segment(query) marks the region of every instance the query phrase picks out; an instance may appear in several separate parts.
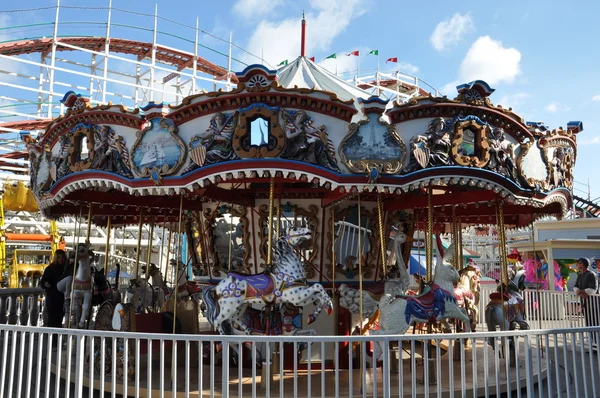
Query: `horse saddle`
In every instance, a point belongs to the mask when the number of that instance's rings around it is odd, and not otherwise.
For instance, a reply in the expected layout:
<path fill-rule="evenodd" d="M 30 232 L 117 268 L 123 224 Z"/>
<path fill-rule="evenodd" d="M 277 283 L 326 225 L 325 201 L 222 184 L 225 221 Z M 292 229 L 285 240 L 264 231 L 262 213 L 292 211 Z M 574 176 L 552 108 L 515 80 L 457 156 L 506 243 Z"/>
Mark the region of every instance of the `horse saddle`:
<path fill-rule="evenodd" d="M 436 288 L 427 286 L 424 291 L 424 292 L 419 295 L 415 296 L 411 295 L 395 295 L 394 298 L 402 298 L 408 302 L 412 302 L 418 304 L 423 307 L 429 307 L 433 305 L 435 301 L 435 292 Z"/>
<path fill-rule="evenodd" d="M 505 301 L 503 302 L 508 302 L 511 298 L 511 296 L 507 293 L 502 294 L 501 292 L 494 292 L 489 295 L 490 301 L 498 302 Z"/>
<path fill-rule="evenodd" d="M 272 294 L 275 289 L 274 279 L 270 273 L 265 272 L 258 274 L 252 275 L 230 272 L 228 275 L 240 281 L 245 281 L 247 285 L 247 289 L 245 295 L 246 298 L 260 298 Z"/>

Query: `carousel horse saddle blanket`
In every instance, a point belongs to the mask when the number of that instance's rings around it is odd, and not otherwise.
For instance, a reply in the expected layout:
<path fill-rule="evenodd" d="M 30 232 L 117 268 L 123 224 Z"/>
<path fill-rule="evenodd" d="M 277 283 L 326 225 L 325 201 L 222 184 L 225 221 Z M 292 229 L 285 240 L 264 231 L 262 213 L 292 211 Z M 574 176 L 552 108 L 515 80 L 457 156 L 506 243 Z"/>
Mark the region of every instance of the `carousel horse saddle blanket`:
<path fill-rule="evenodd" d="M 264 273 L 254 275 L 250 275 L 235 273 L 231 273 L 228 275 L 240 281 L 245 281 L 247 284 L 246 298 L 256 298 L 267 295 L 272 294 L 275 289 L 274 278 L 270 274 Z"/>
<path fill-rule="evenodd" d="M 456 303 L 456 298 L 450 293 L 442 289 L 437 285 L 433 285 L 429 291 L 423 295 L 417 296 L 408 296 L 404 299 L 407 301 L 405 313 L 405 318 L 407 323 L 410 323 L 411 316 L 418 319 L 431 320 L 435 320 L 440 314 L 445 315 L 445 309 L 446 301 L 451 301 Z"/>

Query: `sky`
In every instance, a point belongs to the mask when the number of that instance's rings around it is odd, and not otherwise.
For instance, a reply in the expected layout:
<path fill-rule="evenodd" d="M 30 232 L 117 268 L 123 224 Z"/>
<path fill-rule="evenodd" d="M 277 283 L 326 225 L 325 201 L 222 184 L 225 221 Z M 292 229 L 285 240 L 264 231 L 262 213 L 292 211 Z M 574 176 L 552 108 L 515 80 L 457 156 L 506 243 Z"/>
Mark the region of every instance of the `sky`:
<path fill-rule="evenodd" d="M 578 150 L 575 174 L 577 195 L 587 197 L 589 180 L 592 199 L 600 197 L 600 173 L 597 165 L 600 146 L 600 53 L 595 41 L 600 35 L 600 25 L 597 20 L 600 3 L 592 1 L 507 0 L 502 2 L 458 1 L 401 2 L 397 0 L 275 0 L 167 1 L 113 0 L 112 6 L 119 9 L 151 14 L 157 9 L 160 16 L 171 21 L 161 20 L 159 30 L 172 33 L 158 37 L 159 43 L 191 51 L 189 43 L 176 39 L 174 35 L 193 39 L 197 17 L 202 31 L 199 40 L 206 48 L 198 54 L 222 66 L 226 66 L 227 40 L 231 32 L 234 44 L 232 69 L 241 70 L 247 64 L 265 62 L 272 68 L 284 60 L 293 60 L 300 53 L 300 22 L 304 11 L 307 22 L 307 56 L 315 56 L 318 63 L 345 76 L 351 76 L 358 67 L 362 74 L 375 71 L 378 66 L 384 72 L 400 71 L 417 76 L 450 97 L 456 96 L 456 85 L 478 79 L 484 80 L 496 89 L 490 98 L 493 103 L 511 107 L 528 121 L 542 121 L 551 128 L 565 127 L 569 121 L 583 121 L 584 131 L 578 135 Z M 48 21 L 55 19 L 53 9 L 24 13 L 0 13 L 0 42 L 7 37 L 1 26 Z M 67 9 L 60 14 L 61 21 L 91 21 L 97 13 L 106 20 L 106 10 Z M 4 0 L 0 6 L 1 10 L 56 6 L 53 0 Z M 151 19 L 130 13 L 114 12 L 113 22 L 152 27 Z M 75 23 L 65 27 L 61 33 L 102 35 L 105 27 L 92 28 Z M 107 7 L 109 1 L 61 0 L 61 6 Z M 111 36 L 130 36 L 137 33 L 126 27 L 114 27 Z M 19 36 L 42 34 L 24 29 Z M 357 50 L 362 54 L 358 58 L 344 55 Z M 398 58 L 398 64 L 386 63 L 387 58 Z M 372 50 L 379 50 L 379 56 L 365 55 Z M 323 60 L 335 52 L 338 59 Z M 152 40 L 151 32 L 145 32 L 147 40 Z M 52 36 L 48 29 L 43 35 Z"/>

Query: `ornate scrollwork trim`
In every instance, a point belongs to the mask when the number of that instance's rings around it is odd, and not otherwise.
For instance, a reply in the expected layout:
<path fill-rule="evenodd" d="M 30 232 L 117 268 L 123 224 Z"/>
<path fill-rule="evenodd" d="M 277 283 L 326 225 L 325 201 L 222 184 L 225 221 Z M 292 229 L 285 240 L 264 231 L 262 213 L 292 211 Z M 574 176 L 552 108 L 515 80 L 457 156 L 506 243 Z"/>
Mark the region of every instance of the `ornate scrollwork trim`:
<path fill-rule="evenodd" d="M 488 124 L 481 124 L 474 120 L 468 120 L 456 124 L 454 136 L 452 142 L 451 155 L 456 163 L 463 166 L 470 166 L 482 168 L 487 164 L 490 158 L 489 147 L 490 149 L 489 138 L 492 130 Z M 464 134 L 466 130 L 474 131 L 476 138 L 475 144 L 479 153 L 478 156 L 466 156 L 460 153 L 459 150 L 464 139 Z"/>
<path fill-rule="evenodd" d="M 68 163 L 71 171 L 75 172 L 89 169 L 94 159 L 95 153 L 94 149 L 95 139 L 94 131 L 97 126 L 90 124 L 82 123 L 75 126 L 75 127 L 70 133 L 70 145 L 68 159 Z M 87 140 L 88 158 L 85 160 L 81 160 L 82 142 L 85 137 Z"/>
<path fill-rule="evenodd" d="M 240 158 L 261 158 L 276 157 L 283 151 L 285 144 L 285 134 L 281 126 L 279 119 L 279 107 L 270 107 L 264 104 L 253 104 L 252 106 L 239 110 L 238 123 L 232 138 L 232 145 L 235 152 Z M 269 121 L 268 141 L 266 145 L 257 146 L 251 145 L 250 128 L 250 123 L 257 118 L 263 118 Z"/>

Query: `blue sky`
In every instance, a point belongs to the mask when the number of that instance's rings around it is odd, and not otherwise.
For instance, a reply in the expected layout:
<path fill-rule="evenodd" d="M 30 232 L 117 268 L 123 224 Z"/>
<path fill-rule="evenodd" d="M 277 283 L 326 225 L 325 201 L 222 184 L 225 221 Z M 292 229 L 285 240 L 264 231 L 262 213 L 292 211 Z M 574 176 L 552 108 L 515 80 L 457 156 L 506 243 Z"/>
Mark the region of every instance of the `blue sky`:
<path fill-rule="evenodd" d="M 305 10 L 308 26 L 307 55 L 321 60 L 335 52 L 339 59 L 324 61 L 323 66 L 340 71 L 356 69 L 356 57 L 346 57 L 344 53 L 360 49 L 360 70 L 366 71 L 377 67 L 377 57 L 364 55 L 370 50 L 379 49 L 379 64 L 387 71 L 394 70 L 392 64 L 385 64 L 386 58 L 397 57 L 401 70 L 418 76 L 449 96 L 455 96 L 454 85 L 477 79 L 486 80 L 496 91 L 491 98 L 493 103 L 511 107 L 527 120 L 542 121 L 552 128 L 566 125 L 569 120 L 582 120 L 585 130 L 578 137 L 578 152 L 575 180 L 592 184 L 592 199 L 600 195 L 600 176 L 597 165 L 600 146 L 600 87 L 598 74 L 600 59 L 596 41 L 600 34 L 600 25 L 597 20 L 600 4 L 592 1 L 505 1 L 501 2 L 457 1 L 404 2 L 381 0 L 306 0 L 170 1 L 158 0 L 158 15 L 194 27 L 198 15 L 201 29 L 226 40 L 231 30 L 234 43 L 265 60 L 272 66 L 299 55 L 301 14 Z M 36 13 L 0 15 L 0 26 L 17 23 L 53 20 L 53 11 L 41 11 Z M 154 13 L 154 2 L 134 0 L 113 0 L 113 7 L 145 13 Z M 86 20 L 106 18 L 106 11 L 86 11 L 75 9 L 62 12 L 61 20 Z M 7 1 L 0 6 L 2 10 L 54 6 L 57 2 L 49 0 Z M 152 27 L 147 18 L 130 14 L 114 13 L 114 21 Z M 193 30 L 160 20 L 159 29 L 193 39 Z M 202 44 L 224 53 L 228 48 L 225 42 L 203 34 L 200 38 Z M 106 7 L 109 1 L 63 0 L 61 5 L 74 6 Z M 166 36 L 160 36 L 159 43 L 192 51 L 188 44 Z M 221 65 L 226 65 L 226 58 L 209 50 L 199 55 Z M 260 60 L 234 48 L 233 56 L 249 64 Z M 114 28 L 112 35 L 131 37 L 138 33 L 126 28 Z M 81 32 L 82 26 L 74 25 L 62 34 Z M 99 27 L 87 34 L 102 35 L 104 29 Z M 233 68 L 240 71 L 244 65 L 234 61 Z M 145 39 L 151 41 L 151 33 L 147 32 Z"/>

